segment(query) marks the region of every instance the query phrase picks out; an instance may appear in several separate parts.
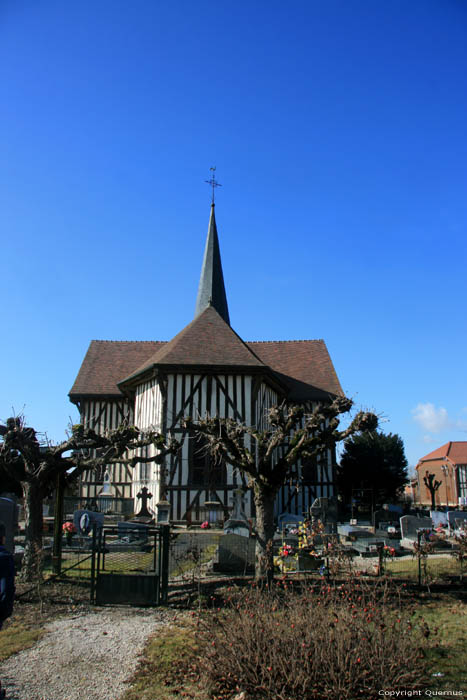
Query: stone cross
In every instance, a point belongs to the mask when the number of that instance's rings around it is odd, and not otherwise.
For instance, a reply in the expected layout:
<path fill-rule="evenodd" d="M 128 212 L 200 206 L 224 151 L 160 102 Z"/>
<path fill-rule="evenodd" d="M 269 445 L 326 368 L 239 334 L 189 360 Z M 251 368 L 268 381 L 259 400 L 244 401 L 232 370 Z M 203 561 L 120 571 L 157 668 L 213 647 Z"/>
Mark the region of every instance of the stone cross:
<path fill-rule="evenodd" d="M 138 517 L 147 517 L 152 518 L 152 514 L 148 511 L 147 504 L 149 499 L 152 498 L 152 494 L 148 490 L 145 485 L 137 495 L 137 499 L 141 499 L 141 509 L 137 516 Z"/>

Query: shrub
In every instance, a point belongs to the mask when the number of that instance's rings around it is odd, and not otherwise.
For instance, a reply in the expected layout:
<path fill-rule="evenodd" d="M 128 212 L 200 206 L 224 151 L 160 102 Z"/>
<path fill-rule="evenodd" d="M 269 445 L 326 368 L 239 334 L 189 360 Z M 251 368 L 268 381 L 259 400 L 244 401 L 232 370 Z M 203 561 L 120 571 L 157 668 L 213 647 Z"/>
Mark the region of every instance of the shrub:
<path fill-rule="evenodd" d="M 422 631 L 401 616 L 399 591 L 385 580 L 370 584 L 356 578 L 340 585 L 333 586 L 324 581 L 296 592 L 286 580 L 273 592 L 252 589 L 245 593 L 234 592 L 226 601 L 226 606 L 213 613 L 204 612 L 200 620 L 197 640 L 200 647 L 200 672 L 206 679 L 212 697 L 219 700 L 244 691 L 247 698 L 273 700 L 308 700 L 319 698 L 338 700 L 378 697 L 378 691 L 423 688 L 425 672 L 422 656 Z"/>

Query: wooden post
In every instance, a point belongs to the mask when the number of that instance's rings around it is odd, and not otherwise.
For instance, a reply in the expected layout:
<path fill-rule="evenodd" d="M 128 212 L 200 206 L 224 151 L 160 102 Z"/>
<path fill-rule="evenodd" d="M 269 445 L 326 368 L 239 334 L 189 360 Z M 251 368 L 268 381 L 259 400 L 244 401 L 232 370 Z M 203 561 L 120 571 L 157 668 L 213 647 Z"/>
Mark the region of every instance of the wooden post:
<path fill-rule="evenodd" d="M 56 486 L 55 508 L 54 515 L 54 533 L 53 544 L 52 561 L 53 573 L 59 575 L 61 574 L 62 555 L 62 531 L 64 508 L 64 494 L 65 476 L 63 473 L 59 473 L 57 477 Z"/>

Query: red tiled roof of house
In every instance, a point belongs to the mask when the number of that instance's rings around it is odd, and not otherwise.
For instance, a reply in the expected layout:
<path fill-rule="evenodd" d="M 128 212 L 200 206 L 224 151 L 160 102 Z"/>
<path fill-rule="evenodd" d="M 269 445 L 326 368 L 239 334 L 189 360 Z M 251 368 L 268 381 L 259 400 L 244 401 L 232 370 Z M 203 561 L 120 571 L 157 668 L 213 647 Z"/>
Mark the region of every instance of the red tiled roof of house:
<path fill-rule="evenodd" d="M 342 390 L 324 341 L 320 340 L 292 341 L 257 341 L 246 343 L 234 332 L 213 307 L 209 307 L 169 342 L 92 341 L 70 393 L 70 399 L 76 400 L 83 396 L 123 396 L 118 385 L 128 379 L 133 379 L 154 365 L 163 366 L 189 365 L 225 366 L 259 370 L 264 367 L 265 374 L 272 374 L 288 391 L 287 397 L 293 401 L 316 400 L 326 398 L 330 395 L 341 394 Z"/>
<path fill-rule="evenodd" d="M 467 441 L 450 441 L 420 459 L 419 464 L 426 461 L 441 459 L 449 459 L 454 464 L 467 464 Z"/>

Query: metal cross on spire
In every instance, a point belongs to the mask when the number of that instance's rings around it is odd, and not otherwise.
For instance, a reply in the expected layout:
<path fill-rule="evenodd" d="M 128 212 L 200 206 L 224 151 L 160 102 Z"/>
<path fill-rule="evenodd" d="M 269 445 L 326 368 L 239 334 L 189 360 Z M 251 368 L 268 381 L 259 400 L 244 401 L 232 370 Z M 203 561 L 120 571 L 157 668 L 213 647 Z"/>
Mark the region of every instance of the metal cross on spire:
<path fill-rule="evenodd" d="M 223 186 L 215 180 L 215 175 L 216 167 L 214 166 L 210 168 L 211 174 L 211 179 L 204 182 L 211 185 L 212 187 L 212 204 L 216 203 L 215 202 L 215 188 L 221 186 Z"/>

